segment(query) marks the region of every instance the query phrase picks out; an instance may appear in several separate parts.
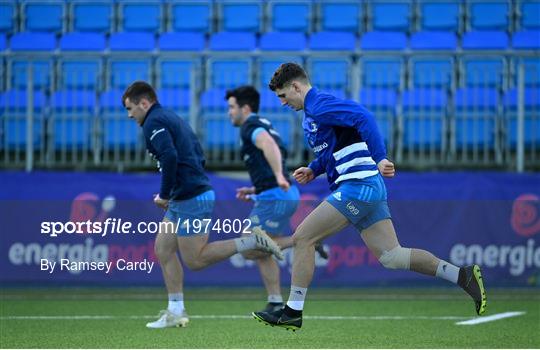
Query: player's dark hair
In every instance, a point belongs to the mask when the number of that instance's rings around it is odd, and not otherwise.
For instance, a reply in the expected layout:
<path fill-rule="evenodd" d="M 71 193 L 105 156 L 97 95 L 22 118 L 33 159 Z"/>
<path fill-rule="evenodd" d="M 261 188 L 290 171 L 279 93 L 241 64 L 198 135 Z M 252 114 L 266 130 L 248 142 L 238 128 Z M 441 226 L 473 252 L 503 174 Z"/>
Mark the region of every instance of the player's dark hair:
<path fill-rule="evenodd" d="M 258 91 L 252 86 L 245 85 L 247 86 L 241 86 L 231 90 L 227 90 L 225 99 L 227 100 L 231 97 L 235 97 L 236 100 L 239 107 L 243 107 L 244 105 L 248 105 L 253 113 L 258 113 L 259 109 L 260 101 L 260 95 Z"/>
<path fill-rule="evenodd" d="M 146 98 L 149 102 L 153 103 L 157 102 L 157 96 L 155 91 L 151 85 L 143 81 L 135 81 L 126 89 L 122 97 L 122 103 L 125 107 L 125 102 L 128 97 L 133 104 L 138 104 L 142 98 Z"/>
<path fill-rule="evenodd" d="M 275 71 L 269 85 L 270 90 L 275 91 L 277 89 L 281 89 L 285 86 L 289 84 L 294 80 L 299 80 L 307 84 L 309 81 L 307 74 L 301 66 L 295 63 L 290 62 L 281 64 L 279 68 Z"/>

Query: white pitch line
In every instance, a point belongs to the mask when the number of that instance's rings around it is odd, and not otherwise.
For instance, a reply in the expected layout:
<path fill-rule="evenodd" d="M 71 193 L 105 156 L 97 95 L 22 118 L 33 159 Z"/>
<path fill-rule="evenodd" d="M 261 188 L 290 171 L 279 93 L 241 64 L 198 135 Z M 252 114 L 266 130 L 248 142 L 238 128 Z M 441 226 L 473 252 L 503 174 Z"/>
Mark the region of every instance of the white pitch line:
<path fill-rule="evenodd" d="M 526 313 L 522 311 L 518 311 L 516 312 L 509 312 L 501 313 L 483 317 L 479 317 L 465 321 L 457 322 L 456 325 L 474 325 L 483 323 L 490 322 L 506 318 L 520 316 Z"/>
<path fill-rule="evenodd" d="M 156 315 L 128 315 L 124 316 L 102 315 L 74 315 L 70 316 L 66 315 L 13 315 L 9 316 L 1 316 L 0 320 L 102 320 L 125 319 L 151 319 L 157 317 Z M 322 320 L 459 320 L 466 319 L 466 316 L 311 316 L 307 315 L 303 319 Z M 254 317 L 248 315 L 190 315 L 189 317 L 193 319 L 250 319 Z"/>

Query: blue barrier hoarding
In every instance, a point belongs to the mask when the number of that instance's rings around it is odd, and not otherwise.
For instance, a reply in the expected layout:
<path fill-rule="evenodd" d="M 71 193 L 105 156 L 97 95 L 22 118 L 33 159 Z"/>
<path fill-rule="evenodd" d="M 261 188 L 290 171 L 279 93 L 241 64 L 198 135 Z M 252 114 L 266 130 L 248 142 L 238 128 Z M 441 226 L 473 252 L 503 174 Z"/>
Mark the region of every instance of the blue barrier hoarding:
<path fill-rule="evenodd" d="M 150 200 L 159 187 L 159 174 L 131 174 L 38 172 L 34 173 L 2 172 L 0 176 L 1 267 L 0 280 L 3 284 L 54 284 L 149 285 L 162 283 L 161 271 L 153 250 L 154 233 L 149 232 L 162 220 L 163 212 Z M 386 180 L 391 211 L 400 242 L 403 246 L 422 248 L 457 265 L 476 263 L 482 265 L 487 285 L 514 286 L 540 285 L 540 176 L 536 174 L 468 173 L 399 173 L 394 179 Z M 410 272 L 384 269 L 369 251 L 353 228 L 349 228 L 323 241 L 331 256 L 328 261 L 317 258 L 314 285 L 335 286 L 395 285 L 418 283 L 434 283 L 433 279 Z M 189 285 L 259 285 L 260 277 L 255 263 L 237 255 L 202 271 L 192 272 L 185 268 L 185 283 Z M 248 181 L 210 175 L 217 197 L 213 220 L 230 220 L 231 228 L 228 232 L 211 231 L 210 240 L 234 238 L 238 236 L 232 227 L 246 219 L 252 205 L 234 200 L 235 188 L 248 185 Z M 291 220 L 291 232 L 329 192 L 326 180 L 319 179 L 306 186 L 301 186 L 302 202 Z M 285 251 L 285 259 L 280 263 L 282 283 L 289 284 L 293 253 L 290 249 Z M 81 223 L 81 233 L 54 233 L 55 223 Z M 87 221 L 109 228 L 106 234 L 88 233 Z M 119 233 L 126 224 L 133 225 L 124 233 Z M 138 223 L 145 223 L 145 232 L 138 227 Z M 64 231 L 78 228 L 63 226 Z"/>

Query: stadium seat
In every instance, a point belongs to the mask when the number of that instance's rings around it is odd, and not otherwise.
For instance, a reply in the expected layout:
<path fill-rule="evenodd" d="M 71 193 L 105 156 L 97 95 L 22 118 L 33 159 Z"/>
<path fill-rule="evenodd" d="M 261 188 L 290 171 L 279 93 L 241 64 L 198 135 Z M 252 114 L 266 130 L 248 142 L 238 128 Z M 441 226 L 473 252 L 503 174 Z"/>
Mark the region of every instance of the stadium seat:
<path fill-rule="evenodd" d="M 523 30 L 540 30 L 540 1 L 536 0 L 522 0 L 518 2 L 518 10 L 520 17 L 520 28 Z"/>
<path fill-rule="evenodd" d="M 540 89 L 537 88 L 524 89 L 524 143 L 526 148 L 530 148 L 538 150 L 540 146 Z M 517 145 L 518 96 L 517 89 L 510 89 L 504 97 L 505 119 L 504 121 L 507 144 L 513 151 Z"/>
<path fill-rule="evenodd" d="M 416 89 L 412 90 L 405 90 L 402 95 L 403 111 L 403 145 L 404 149 L 441 149 L 446 143 L 445 137 L 446 131 L 446 118 L 447 98 L 446 91 L 435 89 Z"/>
<path fill-rule="evenodd" d="M 162 11 L 162 0 L 118 0 L 119 10 L 119 22 L 121 31 L 142 32 L 157 32 L 162 30 L 162 20 L 163 16 Z"/>
<path fill-rule="evenodd" d="M 106 33 L 111 32 L 113 20 L 113 2 L 108 0 L 99 0 L 95 1 L 85 0 L 72 0 L 70 12 L 71 14 L 72 31 L 89 32 L 87 31 L 94 32 Z"/>
<path fill-rule="evenodd" d="M 66 12 L 64 7 L 65 3 L 61 0 L 28 0 L 22 3 L 23 29 L 26 31 L 35 31 L 58 32 L 64 31 L 64 20 Z"/>
<path fill-rule="evenodd" d="M 124 89 L 135 80 L 143 80 L 152 83 L 151 76 L 152 63 L 150 54 L 155 47 L 154 36 L 149 33 L 144 33 L 126 32 L 124 33 L 115 33 L 111 35 L 110 44 L 111 55 L 108 62 L 108 71 L 107 88 L 111 90 L 120 89 Z"/>
<path fill-rule="evenodd" d="M 360 91 L 359 102 L 369 110 L 376 117 L 377 124 L 387 146 L 388 151 L 392 151 L 394 143 L 394 136 L 397 123 L 396 118 L 397 95 L 394 89 L 376 89 L 365 88 Z"/>
<path fill-rule="evenodd" d="M 259 32 L 261 27 L 262 9 L 262 4 L 260 1 L 246 0 L 219 0 L 218 2 L 220 26 L 221 31 L 228 31 L 235 32 L 233 31 L 250 32 Z"/>
<path fill-rule="evenodd" d="M 9 90 L 0 93 L 0 121 L 1 127 L 4 131 L 3 146 L 4 149 L 24 149 L 27 141 L 27 110 L 28 106 L 27 101 L 27 92 L 23 90 Z M 44 147 L 45 133 L 45 108 L 47 104 L 46 97 L 44 93 L 40 91 L 34 91 L 33 102 L 33 127 L 32 144 L 35 151 Z"/>
<path fill-rule="evenodd" d="M 159 38 L 159 48 L 162 52 L 187 51 L 201 51 L 205 49 L 205 41 L 204 34 L 196 32 L 177 32 L 175 33 L 162 33 Z"/>
<path fill-rule="evenodd" d="M 320 24 L 319 31 L 327 31 L 350 32 L 355 34 L 361 31 L 361 26 L 363 14 L 362 4 L 357 1 L 348 1 L 344 0 L 338 1 L 322 0 L 320 6 Z"/>
<path fill-rule="evenodd" d="M 418 57 L 411 57 L 409 74 L 411 75 L 411 80 L 412 88 L 428 88 L 449 89 L 455 86 L 454 74 L 455 70 L 453 58 L 443 58 L 435 56 L 416 56 Z"/>
<path fill-rule="evenodd" d="M 142 140 L 142 129 L 134 121 L 127 119 L 126 112 L 121 103 L 123 90 L 109 90 L 100 94 L 100 109 L 99 114 L 102 118 L 103 142 L 103 146 L 105 150 L 115 150 L 134 149 Z"/>
<path fill-rule="evenodd" d="M 473 31 L 463 34 L 462 47 L 465 50 L 506 50 L 509 45 L 509 41 L 508 36 L 505 32 L 501 31 Z"/>
<path fill-rule="evenodd" d="M 497 131 L 497 110 L 499 103 L 498 91 L 494 89 L 478 88 L 466 88 L 462 89 L 457 89 L 454 97 L 455 113 L 454 124 L 456 150 L 474 148 L 493 149 L 495 146 L 495 142 Z"/>
<path fill-rule="evenodd" d="M 0 2 L 0 33 L 12 33 L 17 31 L 16 20 L 16 10 L 17 6 L 15 0 L 8 1 L 4 1 Z"/>
<path fill-rule="evenodd" d="M 201 79 L 200 72 L 200 61 L 197 57 L 193 57 L 192 53 L 202 51 L 205 47 L 205 43 L 204 34 L 196 32 L 180 32 L 178 33 L 164 33 L 160 36 L 159 41 L 160 56 L 156 62 L 157 87 L 171 89 L 186 89 L 190 87 L 192 70 L 195 67 L 194 73 L 199 75 L 195 80 L 197 85 Z M 197 89 L 197 86 L 192 87 Z"/>
<path fill-rule="evenodd" d="M 305 0 L 293 0 L 287 1 L 273 0 L 269 0 L 268 5 L 269 15 L 271 26 L 270 31 L 278 31 L 309 32 L 311 29 L 310 23 L 311 19 L 312 4 L 311 1 Z"/>
<path fill-rule="evenodd" d="M 170 89 L 166 88 L 164 89 L 158 89 L 156 92 L 158 96 L 160 103 L 166 108 L 174 110 L 179 116 L 189 122 L 190 102 L 190 92 L 189 88 L 179 89 Z"/>
<path fill-rule="evenodd" d="M 454 51 L 457 47 L 457 38 L 454 32 L 435 32 L 421 31 L 423 32 L 418 32 L 411 35 L 410 44 L 411 49 L 415 50 L 449 50 Z"/>
<path fill-rule="evenodd" d="M 27 71 L 28 67 L 28 61 L 32 59 L 33 73 L 33 85 L 35 90 L 47 90 L 52 88 L 53 61 L 50 58 L 50 53 L 56 49 L 56 39 L 52 33 L 33 33 L 25 32 L 14 34 L 11 39 L 11 48 L 12 52 L 17 54 L 7 59 L 8 67 L 8 76 L 12 77 L 7 82 L 7 89 L 26 89 L 28 81 Z"/>
<path fill-rule="evenodd" d="M 306 38 L 303 33 L 293 32 L 272 32 L 268 33 L 261 35 L 260 43 L 259 47 L 261 51 L 301 51 L 305 50 L 306 46 Z"/>
<path fill-rule="evenodd" d="M 182 32 L 186 31 L 191 32 L 202 32 L 204 33 L 212 31 L 212 26 L 211 24 L 213 16 L 212 9 L 212 0 L 176 0 L 171 2 L 169 11 L 170 17 L 169 30 L 176 32 Z"/>
<path fill-rule="evenodd" d="M 232 87 L 251 83 L 251 60 L 245 59 L 219 58 L 218 57 L 207 60 L 207 85 L 211 88 L 218 88 L 227 89 Z"/>
<path fill-rule="evenodd" d="M 381 56 L 365 56 L 360 59 L 361 75 L 361 83 L 362 87 L 367 87 L 372 88 L 377 87 L 381 87 L 398 89 L 403 87 L 404 77 L 404 70 L 403 61 L 401 57 Z"/>
<path fill-rule="evenodd" d="M 95 91 L 64 90 L 55 92 L 51 98 L 51 106 L 52 112 L 50 120 L 50 129 L 52 134 L 51 145 L 55 150 L 78 149 L 92 149 L 92 142 L 91 138 L 95 116 L 96 100 Z"/>
<path fill-rule="evenodd" d="M 256 46 L 256 36 L 252 33 L 224 32 L 220 32 L 212 35 L 210 39 L 210 49 L 216 51 L 250 51 L 255 50 Z"/>
<path fill-rule="evenodd" d="M 419 3 L 420 27 L 419 29 L 423 31 L 447 31 L 456 33 L 460 31 L 460 3 L 453 1 L 421 0 Z"/>
<path fill-rule="evenodd" d="M 468 29 L 473 31 L 480 30 L 496 30 L 505 31 L 509 29 L 510 5 L 509 1 L 505 0 L 466 0 L 467 4 L 468 17 L 469 21 L 468 25 Z"/>
<path fill-rule="evenodd" d="M 362 50 L 370 51 L 375 50 L 375 51 L 384 50 L 404 50 L 407 46 L 407 38 L 405 33 L 399 32 L 384 32 L 374 31 L 372 32 L 367 32 L 362 36 L 360 45 Z"/>
<path fill-rule="evenodd" d="M 324 50 L 325 51 L 346 51 L 348 52 L 355 51 L 356 47 L 356 38 L 353 33 L 343 32 L 318 32 L 312 34 L 310 38 L 310 49 L 316 51 Z"/>
<path fill-rule="evenodd" d="M 191 77 L 192 71 L 196 64 L 200 66 L 197 61 L 187 59 L 171 58 L 164 58 L 157 61 L 157 80 L 159 88 L 166 88 L 170 89 L 175 88 L 189 88 L 191 81 Z"/>
<path fill-rule="evenodd" d="M 407 1 L 391 0 L 375 0 L 369 4 L 371 7 L 371 25 L 367 24 L 369 28 L 374 31 L 394 31 L 409 32 L 412 14 L 411 3 Z"/>
<path fill-rule="evenodd" d="M 540 50 L 540 30 L 531 31 L 522 31 L 514 32 L 512 39 L 512 47 L 517 50 Z"/>
<path fill-rule="evenodd" d="M 311 80 L 314 86 L 316 86 L 321 89 L 342 90 L 346 96 L 350 90 L 351 63 L 347 58 L 325 57 L 312 56 L 308 61 L 308 69 Z"/>
<path fill-rule="evenodd" d="M 465 56 L 462 61 L 462 86 L 490 88 L 495 87 L 501 87 L 505 85 L 506 69 L 505 61 L 503 57 L 491 56 Z"/>
<path fill-rule="evenodd" d="M 3 51 L 7 49 L 7 45 L 6 36 L 1 34 L 0 35 L 0 51 Z"/>
<path fill-rule="evenodd" d="M 60 49 L 62 53 L 59 63 L 58 89 L 63 90 L 81 89 L 90 90 L 101 89 L 102 75 L 102 66 L 101 55 L 105 48 L 105 39 L 104 35 L 97 33 L 67 33 L 60 39 Z"/>
<path fill-rule="evenodd" d="M 227 103 L 225 97 L 226 90 L 221 88 L 206 90 L 201 97 L 201 109 L 203 121 L 203 129 L 204 133 L 203 142 L 204 147 L 209 150 L 223 150 L 224 148 L 235 149 L 239 142 L 239 131 L 237 127 L 232 126 L 227 115 Z"/>

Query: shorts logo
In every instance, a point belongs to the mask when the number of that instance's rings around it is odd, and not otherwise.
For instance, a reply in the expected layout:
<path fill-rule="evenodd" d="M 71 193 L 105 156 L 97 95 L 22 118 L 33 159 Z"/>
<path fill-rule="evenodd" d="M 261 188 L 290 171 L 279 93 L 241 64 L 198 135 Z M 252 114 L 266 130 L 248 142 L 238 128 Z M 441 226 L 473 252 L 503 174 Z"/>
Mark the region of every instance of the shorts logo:
<path fill-rule="evenodd" d="M 346 207 L 350 212 L 351 214 L 355 215 L 355 216 L 359 214 L 359 209 L 358 209 L 354 206 L 352 202 L 348 202 L 346 206 Z"/>
<path fill-rule="evenodd" d="M 258 224 L 260 223 L 260 219 L 259 219 L 258 215 L 254 215 L 250 217 L 250 220 L 253 222 L 251 223 Z"/>
<path fill-rule="evenodd" d="M 279 225 L 279 223 L 275 221 L 267 220 L 266 219 L 265 224 L 266 226 L 272 228 L 277 228 Z"/>
<path fill-rule="evenodd" d="M 337 192 L 332 195 L 336 200 L 341 201 L 341 192 Z"/>

